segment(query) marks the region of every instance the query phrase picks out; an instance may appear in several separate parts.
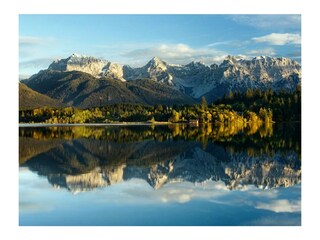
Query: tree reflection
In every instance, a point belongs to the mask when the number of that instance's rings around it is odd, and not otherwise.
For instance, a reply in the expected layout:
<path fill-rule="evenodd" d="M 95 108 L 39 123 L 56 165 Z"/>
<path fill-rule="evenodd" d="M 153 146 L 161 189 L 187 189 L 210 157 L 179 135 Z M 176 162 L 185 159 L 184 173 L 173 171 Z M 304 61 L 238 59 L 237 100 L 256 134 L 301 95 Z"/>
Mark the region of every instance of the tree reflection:
<path fill-rule="evenodd" d="M 249 155 L 255 155 L 261 153 L 265 153 L 272 155 L 276 150 L 280 149 L 294 151 L 299 155 L 301 150 L 301 141 L 300 124 L 276 124 L 268 123 L 263 124 L 259 127 L 255 124 L 247 125 L 244 129 L 242 124 L 238 125 L 234 124 L 231 125 L 219 124 L 214 125 L 210 124 L 202 124 L 198 127 L 193 127 L 189 125 L 180 124 L 176 124 L 160 126 L 117 126 L 95 127 L 84 126 L 44 127 L 19 127 L 19 136 L 23 138 L 25 137 L 37 140 L 51 140 L 56 139 L 65 140 L 82 139 L 80 138 L 103 140 L 126 143 L 131 142 L 136 142 L 151 139 L 160 142 L 166 141 L 170 139 L 176 140 L 193 141 L 201 143 L 204 150 L 209 140 L 232 150 L 229 151 L 247 150 Z"/>
<path fill-rule="evenodd" d="M 300 125 L 263 125 L 254 132 L 252 128 L 239 129 L 235 126 L 217 125 L 201 125 L 197 127 L 176 124 L 165 126 L 151 126 L 119 127 L 115 126 L 101 127 L 88 127 L 84 126 L 72 127 L 61 127 L 19 128 L 20 141 L 19 152 L 21 166 L 26 166 L 40 175 L 47 176 L 48 180 L 54 185 L 67 188 L 71 191 L 86 190 L 109 185 L 132 178 L 143 178 L 153 187 L 157 189 L 167 182 L 179 180 L 195 182 L 200 182 L 208 180 L 223 181 L 231 189 L 237 189 L 243 185 L 250 184 L 265 188 L 289 186 L 300 182 L 301 173 L 300 150 Z"/>

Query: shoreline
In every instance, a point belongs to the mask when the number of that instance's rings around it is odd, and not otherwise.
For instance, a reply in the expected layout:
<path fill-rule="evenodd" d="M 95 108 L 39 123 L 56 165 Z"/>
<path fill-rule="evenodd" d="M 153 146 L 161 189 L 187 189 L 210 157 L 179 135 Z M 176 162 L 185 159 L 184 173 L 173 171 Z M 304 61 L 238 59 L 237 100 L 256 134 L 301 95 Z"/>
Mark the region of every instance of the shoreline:
<path fill-rule="evenodd" d="M 143 126 L 162 125 L 169 125 L 182 124 L 186 124 L 184 123 L 180 123 L 162 122 L 120 122 L 116 123 L 69 123 L 61 124 L 63 123 L 57 124 L 37 123 L 19 123 L 19 127 L 54 127 L 77 126 Z"/>
<path fill-rule="evenodd" d="M 78 126 L 102 126 L 100 127 L 107 126 L 145 126 L 166 125 L 182 125 L 199 126 L 192 123 L 184 122 L 177 122 L 175 123 L 171 122 L 117 122 L 113 123 L 63 123 L 54 124 L 42 123 L 18 123 L 19 127 L 57 127 Z M 301 121 L 293 121 L 291 122 L 272 122 L 272 124 L 296 124 L 300 123 L 301 125 Z M 203 124 L 207 124 L 209 123 L 205 123 Z"/>

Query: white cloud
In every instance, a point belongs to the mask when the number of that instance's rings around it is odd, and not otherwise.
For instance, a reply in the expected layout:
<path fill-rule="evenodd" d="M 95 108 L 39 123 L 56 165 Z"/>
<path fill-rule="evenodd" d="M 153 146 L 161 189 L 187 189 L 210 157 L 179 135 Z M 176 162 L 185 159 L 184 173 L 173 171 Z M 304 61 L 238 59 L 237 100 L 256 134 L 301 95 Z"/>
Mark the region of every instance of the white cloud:
<path fill-rule="evenodd" d="M 296 51 L 289 53 L 286 55 L 285 56 L 294 60 L 300 63 L 301 63 L 301 50 L 297 50 L 299 51 Z"/>
<path fill-rule="evenodd" d="M 261 191 L 261 190 L 256 188 L 255 186 L 251 185 L 250 184 L 250 188 L 248 190 L 248 194 L 249 194 L 258 198 L 269 199 L 274 199 L 279 198 L 279 187 L 278 189 L 274 189 L 266 191 Z"/>
<path fill-rule="evenodd" d="M 277 15 L 270 14 L 266 15 L 231 15 L 229 18 L 235 22 L 240 24 L 262 29 L 279 29 L 283 30 L 285 29 L 296 30 L 300 30 L 301 26 L 301 15 L 295 15 L 287 14 Z"/>
<path fill-rule="evenodd" d="M 259 43 L 264 42 L 268 43 L 272 45 L 277 45 L 296 44 L 301 44 L 301 36 L 300 34 L 284 33 L 271 33 L 271 34 L 259 37 L 252 38 L 253 41 Z"/>
<path fill-rule="evenodd" d="M 20 36 L 19 39 L 19 44 L 22 45 L 26 46 L 27 45 L 33 45 L 41 43 L 41 39 L 37 37 L 25 36 Z"/>
<path fill-rule="evenodd" d="M 19 36 L 19 53 L 20 61 L 22 60 L 40 58 L 40 54 L 43 59 L 47 54 L 50 48 L 52 48 L 53 44 L 55 43 L 55 39 L 51 37 L 46 37 L 26 36 Z"/>
<path fill-rule="evenodd" d="M 248 55 L 252 56 L 256 56 L 263 55 L 272 56 L 276 55 L 276 53 L 274 49 L 272 48 L 267 48 L 263 49 L 254 49 L 247 52 Z"/>
<path fill-rule="evenodd" d="M 256 206 L 257 209 L 263 209 L 268 210 L 279 213 L 282 212 L 291 212 L 289 213 L 297 212 L 301 212 L 301 201 L 290 201 L 286 199 L 282 199 L 278 200 L 275 200 L 268 203 L 260 203 L 257 205 Z"/>
<path fill-rule="evenodd" d="M 52 63 L 53 60 L 57 58 L 36 58 L 38 59 L 33 59 L 24 61 L 20 61 L 19 65 L 20 65 L 21 68 L 40 68 L 38 69 L 46 68 L 48 67 L 50 63 Z"/>
<path fill-rule="evenodd" d="M 19 36 L 19 67 L 20 75 L 25 75 L 25 76 L 29 75 L 29 76 L 37 72 L 42 69 L 47 68 L 50 63 L 56 58 L 50 57 L 51 53 L 51 50 L 55 48 L 55 44 L 57 43 L 55 39 L 51 37 L 24 36 Z"/>
<path fill-rule="evenodd" d="M 30 202 L 26 201 L 23 201 L 19 202 L 19 210 L 22 214 L 25 213 L 29 213 L 44 212 L 48 212 L 53 210 L 53 209 L 48 202 L 44 203 L 36 202 L 32 201 Z"/>
<path fill-rule="evenodd" d="M 27 79 L 32 75 L 28 74 L 19 74 L 19 81 L 21 81 Z"/>
<path fill-rule="evenodd" d="M 214 42 L 207 45 L 209 47 L 213 47 L 217 46 L 226 45 L 233 44 L 233 41 L 222 41 L 220 42 Z"/>
<path fill-rule="evenodd" d="M 26 46 L 30 46 L 46 44 L 51 42 L 55 40 L 52 38 L 46 38 L 31 36 L 19 36 L 19 43 L 20 47 Z"/>
<path fill-rule="evenodd" d="M 158 203 L 185 203 L 197 199 L 209 199 L 214 200 L 227 195 L 231 192 L 227 188 L 223 182 L 219 182 L 209 181 L 199 184 L 195 184 L 188 182 L 183 182 L 169 183 L 156 190 L 152 188 L 144 181 L 140 179 L 131 179 L 131 180 L 122 184 L 124 188 L 122 189 L 122 193 L 126 197 L 123 197 L 124 201 L 129 202 L 136 202 L 138 197 L 139 202 Z M 129 186 L 135 183 L 135 189 Z"/>
<path fill-rule="evenodd" d="M 213 48 L 208 47 L 198 48 L 193 48 L 186 44 L 181 43 L 177 44 L 164 44 L 166 43 L 157 45 L 125 52 L 121 55 L 124 57 L 134 59 L 140 59 L 140 65 L 141 61 L 145 61 L 149 60 L 153 57 L 156 56 L 170 63 L 181 64 L 186 64 L 192 61 L 200 61 L 209 64 L 216 62 L 221 62 L 228 54 L 222 51 L 217 50 Z"/>

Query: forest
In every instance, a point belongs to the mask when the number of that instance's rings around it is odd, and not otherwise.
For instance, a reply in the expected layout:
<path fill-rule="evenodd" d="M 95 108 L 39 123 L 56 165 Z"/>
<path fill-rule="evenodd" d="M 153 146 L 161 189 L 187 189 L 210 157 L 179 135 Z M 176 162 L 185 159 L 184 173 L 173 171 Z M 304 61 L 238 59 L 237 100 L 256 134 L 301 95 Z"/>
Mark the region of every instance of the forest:
<path fill-rule="evenodd" d="M 256 113 L 262 108 L 270 109 L 272 112 L 272 117 L 273 121 L 278 122 L 301 122 L 301 87 L 300 85 L 292 92 L 284 92 L 286 91 L 275 92 L 271 89 L 264 91 L 257 89 L 249 89 L 243 93 L 239 92 L 231 92 L 227 95 L 220 99 L 214 102 L 214 104 L 226 104 L 231 106 L 235 111 L 242 112 L 246 111 L 251 111 Z"/>
<path fill-rule="evenodd" d="M 19 110 L 19 123 L 26 123 L 66 124 L 72 123 L 76 124 L 91 123 L 115 123 L 138 122 L 147 122 L 151 124 L 164 123 L 210 123 L 227 125 L 231 125 L 238 129 L 244 128 L 250 125 L 250 129 L 254 126 L 259 127 L 263 124 L 268 125 L 274 122 L 297 122 L 301 121 L 301 89 L 297 88 L 294 92 L 289 93 L 285 92 L 274 92 L 270 90 L 263 91 L 250 89 L 243 93 L 237 92 L 231 92 L 226 96 L 212 103 L 208 104 L 203 96 L 199 104 L 189 105 L 176 105 L 170 106 L 158 104 L 153 106 L 133 104 L 114 104 L 83 109 L 71 107 L 59 108 L 54 108 L 46 107 L 28 110 Z"/>

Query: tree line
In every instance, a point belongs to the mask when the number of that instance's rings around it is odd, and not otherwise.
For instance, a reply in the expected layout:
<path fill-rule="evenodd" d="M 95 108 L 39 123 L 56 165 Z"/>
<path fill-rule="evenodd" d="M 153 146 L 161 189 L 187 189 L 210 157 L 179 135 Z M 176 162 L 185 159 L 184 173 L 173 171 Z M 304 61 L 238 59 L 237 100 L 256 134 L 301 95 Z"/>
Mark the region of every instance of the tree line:
<path fill-rule="evenodd" d="M 136 122 L 147 122 L 154 123 L 158 122 L 179 123 L 187 123 L 191 121 L 195 121 L 199 123 L 210 123 L 228 125 L 232 125 L 238 128 L 243 128 L 249 125 L 255 125 L 259 127 L 263 124 L 269 125 L 273 122 L 280 122 L 301 121 L 301 89 L 297 88 L 294 92 L 290 93 L 284 92 L 275 92 L 271 90 L 263 91 L 250 89 L 245 92 L 232 92 L 209 105 L 203 96 L 199 104 L 191 105 L 177 105 L 169 106 L 160 104 L 151 106 L 128 104 L 115 104 L 83 109 L 70 107 L 62 108 L 54 108 L 46 107 L 28 110 L 19 110 L 19 123 L 37 123 L 60 124 L 77 123 L 81 124 L 86 123 Z"/>
<path fill-rule="evenodd" d="M 271 89 L 264 91 L 257 89 L 249 89 L 244 92 L 233 92 L 231 91 L 221 99 L 215 101 L 214 104 L 227 104 L 231 106 L 233 110 L 241 112 L 246 111 L 258 112 L 261 108 L 270 109 L 272 112 L 272 117 L 273 121 L 278 122 L 301 122 L 301 87 L 300 85 L 292 92 L 288 92 L 282 91 L 276 92 Z"/>
<path fill-rule="evenodd" d="M 204 99 L 200 105 L 184 105 L 174 106 L 156 105 L 152 107 L 148 106 L 139 105 L 121 104 L 109 105 L 102 107 L 98 107 L 86 109 L 79 109 L 70 107 L 64 108 L 40 108 L 29 110 L 23 110 L 19 111 L 19 123 L 37 123 L 58 124 L 79 123 L 77 124 L 90 123 L 101 123 L 124 122 L 147 122 L 154 123 L 158 122 L 179 123 L 187 123 L 191 121 L 202 123 L 211 123 L 227 125 L 233 125 L 239 128 L 245 127 L 247 125 L 255 124 L 260 126 L 264 122 L 272 122 L 272 112 L 264 108 L 261 108 L 258 113 L 247 111 L 243 113 L 239 113 L 233 110 L 231 106 L 222 104 L 216 105 L 207 105 Z"/>

